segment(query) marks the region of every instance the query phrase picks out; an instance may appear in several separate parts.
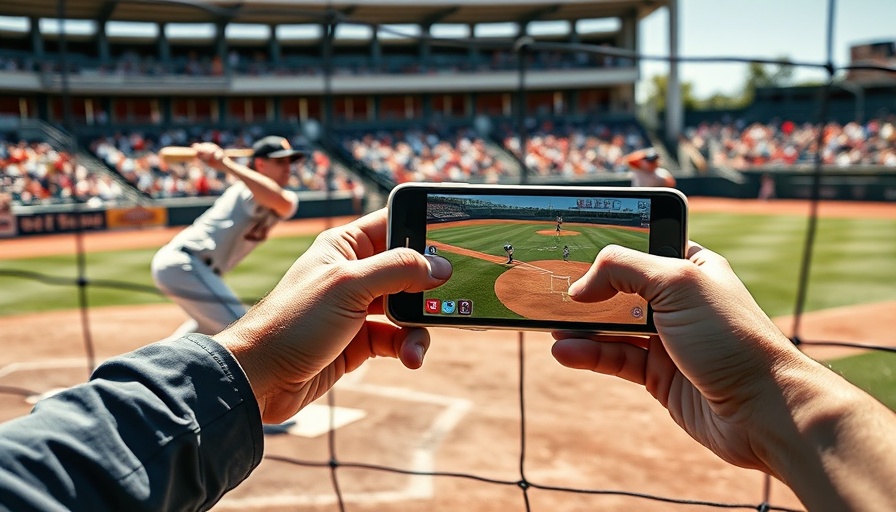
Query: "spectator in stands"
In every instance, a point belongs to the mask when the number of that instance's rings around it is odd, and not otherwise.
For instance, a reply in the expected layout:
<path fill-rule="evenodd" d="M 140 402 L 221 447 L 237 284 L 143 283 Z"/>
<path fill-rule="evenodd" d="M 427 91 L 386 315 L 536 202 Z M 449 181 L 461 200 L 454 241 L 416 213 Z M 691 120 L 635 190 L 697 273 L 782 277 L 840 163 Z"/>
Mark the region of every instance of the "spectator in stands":
<path fill-rule="evenodd" d="M 398 327 L 367 318 L 384 295 L 401 291 L 419 292 L 442 285 L 452 274 L 448 260 L 402 248 L 384 252 L 387 214 L 383 210 L 320 236 L 267 297 L 231 326 L 214 336 L 193 335 L 151 345 L 108 361 L 97 369 L 89 382 L 38 402 L 31 414 L 0 425 L 0 506 L 11 509 L 162 510 L 208 509 L 258 467 L 264 453 L 262 423 L 283 422 L 329 390 L 344 375 L 375 356 L 398 357 L 409 369 L 421 366 L 430 341 L 426 329 Z M 561 364 L 624 378 L 646 387 L 692 437 L 732 464 L 764 471 L 788 484 L 810 510 L 896 510 L 896 464 L 896 436 L 872 434 L 896 431 L 896 415 L 879 402 L 798 350 L 769 320 L 722 257 L 692 243 L 685 260 L 666 258 L 612 246 L 602 251 L 588 273 L 570 287 L 570 297 L 579 302 L 598 302 L 623 291 L 638 293 L 653 305 L 658 335 L 648 338 L 616 335 L 577 337 L 575 333 L 558 332 L 552 352 Z"/>
<path fill-rule="evenodd" d="M 136 132 L 128 134 L 119 134 L 94 140 L 90 146 L 94 154 L 123 177 L 137 189 L 155 198 L 170 198 L 220 195 L 236 180 L 226 174 L 188 162 L 171 164 L 160 160 L 157 154 L 159 148 L 167 146 L 187 146 L 199 140 L 211 140 L 223 147 L 247 147 L 262 134 L 253 129 L 237 132 L 221 130 L 198 132 L 190 135 L 180 128 L 151 135 Z M 290 169 L 293 173 L 286 185 L 290 190 L 327 190 L 327 175 L 333 175 L 330 185 L 332 190 L 347 190 L 344 180 L 347 172 L 336 165 L 322 152 L 314 151 L 310 158 L 299 161 Z"/>
<path fill-rule="evenodd" d="M 555 176 L 569 179 L 603 173 L 623 172 L 628 169 L 622 157 L 627 153 L 644 148 L 644 138 L 639 129 L 629 123 L 616 125 L 594 124 L 556 124 L 552 121 L 546 121 L 532 131 L 527 138 L 527 146 L 525 161 L 527 169 L 543 177 Z M 519 140 L 517 134 L 513 133 L 509 127 L 505 127 L 504 147 L 515 155 L 519 156 Z"/>
<path fill-rule="evenodd" d="M 401 131 L 368 133 L 360 136 L 344 135 L 345 147 L 353 157 L 374 171 L 397 183 L 412 181 L 461 181 L 496 182 L 503 176 L 510 174 L 506 166 L 493 152 L 483 140 L 473 134 L 469 128 L 462 128 L 455 131 L 416 127 Z"/>
<path fill-rule="evenodd" d="M 775 179 L 770 173 L 764 173 L 760 179 L 760 185 L 758 199 L 765 201 L 771 200 L 776 197 L 775 186 Z"/>
<path fill-rule="evenodd" d="M 92 172 L 76 161 L 66 152 L 58 151 L 45 142 L 29 143 L 23 140 L 12 143 L 0 141 L 0 187 L 11 194 L 14 202 L 25 205 L 63 203 L 76 201 L 86 203 L 91 206 L 99 206 L 120 200 L 125 197 L 124 190 L 110 177 Z"/>
<path fill-rule="evenodd" d="M 857 165 L 886 166 L 896 166 L 896 157 L 893 152 L 894 123 L 892 119 L 873 119 L 864 124 L 853 122 L 842 124 L 831 122 L 821 128 L 809 123 L 798 125 L 790 121 L 763 123 L 755 123 L 741 127 L 739 123 L 707 123 L 685 130 L 691 142 L 714 166 L 742 170 L 766 166 L 787 166 L 814 163 L 820 134 L 822 139 L 821 152 L 821 164 L 844 167 Z"/>
<path fill-rule="evenodd" d="M 625 160 L 632 170 L 631 181 L 632 186 L 637 187 L 673 187 L 677 184 L 674 176 L 666 169 L 659 166 L 659 157 L 656 151 L 652 149 L 647 149 L 634 152 L 626 156 Z"/>

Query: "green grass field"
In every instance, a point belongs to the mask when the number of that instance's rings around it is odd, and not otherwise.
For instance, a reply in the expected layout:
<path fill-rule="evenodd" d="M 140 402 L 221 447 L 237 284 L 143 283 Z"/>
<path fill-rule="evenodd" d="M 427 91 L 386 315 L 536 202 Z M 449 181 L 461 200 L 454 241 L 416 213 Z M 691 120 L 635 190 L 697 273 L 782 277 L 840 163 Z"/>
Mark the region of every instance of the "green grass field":
<path fill-rule="evenodd" d="M 727 257 L 738 275 L 747 285 L 765 311 L 772 316 L 792 313 L 796 295 L 800 262 L 807 223 L 803 217 L 723 214 L 692 214 L 690 225 L 690 238 Z M 896 220 L 821 219 L 813 254 L 807 301 L 808 311 L 840 306 L 896 299 Z M 77 288 L 73 285 L 78 272 L 75 255 L 0 261 L 0 314 L 6 315 L 26 312 L 70 308 L 76 305 Z M 244 298 L 257 298 L 267 292 L 297 257 L 309 247 L 314 236 L 271 239 L 257 249 L 225 279 Z M 93 253 L 86 255 L 86 276 L 91 280 L 108 280 L 152 288 L 149 267 L 154 249 Z M 90 287 L 91 306 L 166 302 L 159 294 L 96 290 Z M 502 247 L 509 234 L 493 234 L 490 239 L 470 247 L 499 256 L 505 256 Z M 66 280 L 66 285 L 47 284 L 39 281 L 7 276 L 10 271 L 32 272 Z M 548 259 L 537 257 L 523 244 L 515 244 L 517 259 Z M 438 238 L 447 243 L 454 243 L 449 229 Z M 581 259 L 582 255 L 574 250 L 570 259 Z M 572 248 L 584 243 L 569 241 Z M 585 235 L 565 239 L 586 239 Z"/>
<path fill-rule="evenodd" d="M 78 289 L 74 284 L 78 274 L 78 263 L 75 255 L 68 255 L 15 260 L 0 260 L 0 315 L 73 308 L 78 306 Z M 97 286 L 88 286 L 88 304 L 94 307 L 168 302 L 165 297 L 156 292 L 150 274 L 150 263 L 156 249 L 89 253 L 85 257 L 85 274 L 88 280 Z M 272 288 L 291 265 L 314 241 L 313 235 L 293 238 L 274 238 L 264 243 L 226 277 L 226 281 L 247 303 L 260 298 Z M 44 275 L 52 280 L 67 283 L 63 285 L 25 278 L 9 276 L 20 272 Z M 115 285 L 106 288 L 107 282 Z"/>
<path fill-rule="evenodd" d="M 608 244 L 618 244 L 646 251 L 648 247 L 647 233 L 621 229 L 575 225 L 567 225 L 564 231 L 580 233 L 576 235 L 559 236 L 539 233 L 546 231 L 553 233 L 554 223 L 497 223 L 491 224 L 430 228 L 428 236 L 429 240 L 479 252 L 505 260 L 507 256 L 503 248 L 509 242 L 514 248 L 513 258 L 518 261 L 561 260 L 564 244 L 570 247 L 570 261 L 592 262 L 600 250 Z M 441 254 L 451 261 L 454 271 L 452 279 L 438 289 L 425 293 L 426 297 L 471 299 L 476 304 L 474 316 L 493 318 L 522 318 L 510 310 L 497 298 L 493 287 L 481 285 L 494 282 L 509 266 L 446 251 Z"/>
<path fill-rule="evenodd" d="M 725 256 L 767 313 L 772 316 L 791 314 L 794 310 L 802 252 L 808 220 L 800 216 L 696 213 L 691 215 L 690 238 Z M 813 255 L 806 305 L 806 311 L 896 299 L 896 221 L 873 219 L 820 219 Z M 0 261 L 0 314 L 5 315 L 76 307 L 78 293 L 74 281 L 77 276 L 76 259 L 75 255 Z M 154 250 L 124 251 L 93 253 L 86 256 L 86 276 L 92 283 L 101 280 L 127 284 L 128 289 L 88 287 L 89 306 L 157 303 L 168 302 L 163 296 L 142 290 L 153 290 L 148 268 Z M 269 291 L 297 257 L 307 249 L 314 236 L 271 239 L 250 255 L 226 280 L 240 296 L 250 300 L 259 298 Z M 870 353 L 840 360 L 833 366 L 856 383 L 872 391 L 896 409 L 896 376 L 892 375 L 892 355 Z M 492 234 L 471 248 L 499 256 L 504 256 L 502 246 L 513 233 L 507 230 Z M 66 281 L 64 285 L 47 283 L 33 279 L 8 276 L 12 272 L 31 272 Z M 515 244 L 518 259 L 547 259 L 528 255 L 526 244 Z M 568 237 L 571 246 L 586 245 L 587 235 Z M 448 229 L 438 235 L 441 241 L 452 244 L 452 231 Z M 581 259 L 581 253 L 573 249 L 570 259 Z"/>
<path fill-rule="evenodd" d="M 430 232 L 430 238 L 439 242 L 465 248 L 503 258 L 507 256 L 502 247 L 508 243 L 514 245 L 514 259 L 529 261 L 561 258 L 563 245 L 570 246 L 570 259 L 576 261 L 591 262 L 602 248 L 609 244 L 617 244 L 647 251 L 648 243 L 646 233 L 605 227 L 567 226 L 563 231 L 581 233 L 575 236 L 557 236 L 540 234 L 536 232 L 546 230 L 553 233 L 554 224 L 536 223 L 497 223 L 493 224 L 456 227 L 439 228 Z"/>

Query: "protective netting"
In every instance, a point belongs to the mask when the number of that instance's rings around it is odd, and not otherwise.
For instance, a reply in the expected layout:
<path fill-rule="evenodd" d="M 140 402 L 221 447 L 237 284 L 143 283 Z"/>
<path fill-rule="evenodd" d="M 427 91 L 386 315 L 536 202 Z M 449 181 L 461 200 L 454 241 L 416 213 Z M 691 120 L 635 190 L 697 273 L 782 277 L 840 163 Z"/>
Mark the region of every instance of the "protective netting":
<path fill-rule="evenodd" d="M 627 497 L 631 500 L 630 509 L 637 509 L 642 500 L 661 502 L 672 506 L 767 510 L 792 510 L 771 503 L 771 481 L 767 477 L 757 503 L 730 503 L 692 499 L 680 499 L 646 493 L 607 489 L 595 489 L 546 485 L 526 475 L 527 435 L 525 333 L 518 333 L 517 361 L 519 421 L 518 479 L 499 479 L 470 472 L 421 471 L 400 467 L 343 460 L 337 455 L 336 442 L 339 431 L 335 426 L 335 414 L 331 412 L 327 435 L 328 455 L 323 459 L 313 460 L 269 453 L 266 457 L 268 461 L 329 471 L 335 506 L 340 510 L 348 509 L 351 502 L 346 499 L 340 485 L 340 472 L 351 470 L 411 476 L 424 476 L 442 479 L 465 479 L 495 486 L 516 488 L 521 495 L 521 509 L 530 510 L 529 494 L 533 489 L 551 492 L 591 495 L 611 495 Z M 491 40 L 486 44 L 514 52 L 519 56 L 519 101 L 517 105 L 519 122 L 517 135 L 520 141 L 526 141 L 526 132 L 523 94 L 527 92 L 525 54 L 542 51 L 606 55 L 638 61 L 649 60 L 701 63 L 737 62 L 744 63 L 782 64 L 779 59 L 727 57 L 648 56 L 621 49 L 581 44 L 540 42 L 529 38 L 511 40 Z M 842 342 L 834 340 L 804 340 L 801 331 L 818 222 L 819 191 L 822 175 L 821 151 L 823 130 L 819 130 L 819 142 L 812 182 L 811 206 L 800 266 L 797 297 L 794 307 L 792 340 L 800 346 L 828 346 L 894 352 L 890 347 Z M 0 270 L 0 275 L 38 281 L 53 285 L 77 287 L 82 311 L 82 333 L 89 370 L 96 366 L 88 310 L 87 291 L 88 287 L 115 289 L 139 293 L 162 295 L 154 288 L 134 283 L 94 279 L 88 276 L 84 246 L 80 231 L 76 236 L 78 277 L 74 279 L 62 278 L 40 273 L 11 270 Z M 851 69 L 865 69 L 892 72 L 896 70 L 875 66 L 834 67 L 832 52 L 833 25 L 835 2 L 831 0 L 828 5 L 828 23 L 825 43 L 828 50 L 826 62 L 787 62 L 791 66 L 823 69 L 830 77 L 818 104 L 818 125 L 822 127 L 827 120 L 830 88 L 836 72 Z M 332 37 L 336 26 L 343 23 L 365 25 L 364 21 L 333 9 L 320 21 L 328 24 L 327 37 Z M 485 44 L 477 39 L 459 39 L 431 38 L 414 36 L 431 44 L 465 47 Z M 157 4 L 181 4 L 213 11 L 225 17 L 239 14 L 226 8 L 184 2 L 172 1 Z M 552 291 L 565 292 L 569 284 L 569 276 L 551 276 L 550 286 Z M 34 391 L 12 386 L 2 386 L 0 393 L 31 395 Z M 331 411 L 337 410 L 338 389 L 326 395 Z M 64 34 L 60 34 L 60 51 L 65 52 Z M 245 297 L 241 302 L 254 303 L 257 298 Z M 525 167 L 519 181 L 526 183 Z M 60 2 L 60 14 L 64 17 L 64 2 Z M 63 78 L 63 96 L 69 95 Z M 698 496 L 699 488 L 692 491 Z"/>

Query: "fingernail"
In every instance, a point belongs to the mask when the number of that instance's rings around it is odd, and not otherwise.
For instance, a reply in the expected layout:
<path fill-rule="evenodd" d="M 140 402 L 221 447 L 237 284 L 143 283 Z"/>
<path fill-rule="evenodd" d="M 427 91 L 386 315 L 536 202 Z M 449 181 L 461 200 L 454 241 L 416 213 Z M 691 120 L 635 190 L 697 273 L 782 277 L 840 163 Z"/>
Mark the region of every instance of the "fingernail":
<path fill-rule="evenodd" d="M 414 350 L 416 354 L 420 361 L 423 361 L 425 354 L 425 349 L 423 345 L 421 344 L 415 344 L 414 346 Z"/>
<path fill-rule="evenodd" d="M 583 290 L 585 286 L 582 280 L 578 280 L 571 285 L 568 290 L 567 293 L 570 297 L 574 297 L 580 294 Z"/>
<path fill-rule="evenodd" d="M 425 255 L 426 258 L 429 264 L 430 271 L 429 272 L 431 277 L 441 280 L 446 280 L 452 275 L 452 268 L 450 262 L 446 259 L 438 256 L 430 255 Z"/>

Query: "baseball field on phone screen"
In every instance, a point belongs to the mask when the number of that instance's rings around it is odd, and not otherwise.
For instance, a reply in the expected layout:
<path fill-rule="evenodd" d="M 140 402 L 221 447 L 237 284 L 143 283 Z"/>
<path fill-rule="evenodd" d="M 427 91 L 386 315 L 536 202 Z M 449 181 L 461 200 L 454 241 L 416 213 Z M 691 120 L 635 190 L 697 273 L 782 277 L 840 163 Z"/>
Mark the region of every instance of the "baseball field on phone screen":
<path fill-rule="evenodd" d="M 575 321 L 605 323 L 646 324 L 647 302 L 633 294 L 618 294 L 607 301 L 587 304 L 572 302 L 567 289 L 589 269 L 599 251 L 611 243 L 643 251 L 649 248 L 650 200 L 633 198 L 478 196 L 429 195 L 427 203 L 426 250 L 450 260 L 454 270 L 451 279 L 442 286 L 424 293 L 424 315 L 458 315 L 478 319 L 527 319 L 547 321 Z"/>

